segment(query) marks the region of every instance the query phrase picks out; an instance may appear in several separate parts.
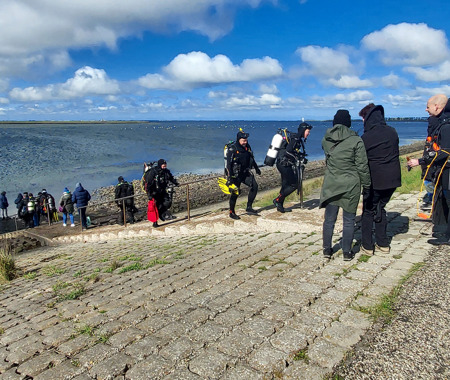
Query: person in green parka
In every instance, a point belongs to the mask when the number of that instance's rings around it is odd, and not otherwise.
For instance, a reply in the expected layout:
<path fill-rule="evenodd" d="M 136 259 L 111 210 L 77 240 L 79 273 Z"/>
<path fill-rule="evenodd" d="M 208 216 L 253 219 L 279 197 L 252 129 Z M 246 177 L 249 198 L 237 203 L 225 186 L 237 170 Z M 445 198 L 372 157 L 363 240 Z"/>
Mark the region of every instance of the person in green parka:
<path fill-rule="evenodd" d="M 332 246 L 332 236 L 339 209 L 343 208 L 343 226 L 342 247 L 344 260 L 348 261 L 353 258 L 352 247 L 354 232 L 355 218 L 362 188 L 369 188 L 371 184 L 370 174 L 365 147 L 362 140 L 355 131 L 351 130 L 351 118 L 348 110 L 338 110 L 333 119 L 333 127 L 327 130 L 322 141 L 322 148 L 325 154 L 326 167 L 320 199 L 320 207 L 325 209 L 323 228 L 323 253 L 325 258 L 331 258 L 333 253 Z"/>

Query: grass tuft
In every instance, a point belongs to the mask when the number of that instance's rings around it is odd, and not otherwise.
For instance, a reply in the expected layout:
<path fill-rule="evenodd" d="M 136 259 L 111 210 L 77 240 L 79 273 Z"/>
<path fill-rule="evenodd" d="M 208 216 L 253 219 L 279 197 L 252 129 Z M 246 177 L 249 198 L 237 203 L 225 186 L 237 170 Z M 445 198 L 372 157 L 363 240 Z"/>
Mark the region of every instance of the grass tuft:
<path fill-rule="evenodd" d="M 13 280 L 17 275 L 18 271 L 15 262 L 12 249 L 10 244 L 5 241 L 0 249 L 0 282 L 7 282 Z"/>

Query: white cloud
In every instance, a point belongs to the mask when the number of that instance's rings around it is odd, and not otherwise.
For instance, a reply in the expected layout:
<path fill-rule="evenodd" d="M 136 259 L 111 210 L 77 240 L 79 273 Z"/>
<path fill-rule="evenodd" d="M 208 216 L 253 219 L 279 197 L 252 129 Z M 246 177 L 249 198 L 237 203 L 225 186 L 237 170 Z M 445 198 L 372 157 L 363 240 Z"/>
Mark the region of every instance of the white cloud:
<path fill-rule="evenodd" d="M 415 75 L 416 79 L 426 82 L 434 82 L 445 81 L 450 80 L 450 60 L 448 60 L 435 67 L 426 69 L 418 67 L 406 67 L 404 70 L 411 73 Z"/>
<path fill-rule="evenodd" d="M 316 95 L 311 97 L 310 102 L 312 106 L 322 108 L 328 108 L 345 107 L 351 109 L 353 108 L 355 102 L 358 103 L 370 103 L 374 97 L 372 93 L 368 91 L 364 90 L 360 90 L 344 94 L 342 93 L 331 95 L 320 96 Z"/>
<path fill-rule="evenodd" d="M 55 99 L 68 99 L 77 98 L 90 95 L 110 95 L 119 93 L 120 88 L 117 81 L 109 79 L 105 71 L 101 69 L 97 69 L 86 66 L 75 72 L 74 77 L 61 84 L 52 84 L 45 87 L 30 87 L 23 89 L 15 88 L 10 91 L 10 97 L 15 100 L 24 101 L 41 101 Z"/>
<path fill-rule="evenodd" d="M 9 99 L 4 97 L 0 97 L 0 104 L 7 104 L 9 103 Z"/>
<path fill-rule="evenodd" d="M 258 97 L 253 95 L 238 95 L 232 96 L 222 103 L 227 108 L 256 108 L 264 106 L 271 108 L 278 108 L 281 106 L 282 100 L 281 98 L 272 94 L 264 94 Z"/>
<path fill-rule="evenodd" d="M 429 27 L 424 23 L 416 24 L 403 23 L 395 25 L 389 25 L 378 31 L 373 32 L 365 36 L 362 40 L 362 45 L 369 50 L 380 52 L 382 62 L 387 65 L 407 65 L 416 66 L 437 64 L 447 59 L 450 55 L 447 39 L 443 31 L 434 29 Z"/>
<path fill-rule="evenodd" d="M 261 84 L 259 87 L 259 92 L 263 93 L 278 94 L 279 94 L 279 91 L 276 85 L 272 84 L 273 85 Z"/>
<path fill-rule="evenodd" d="M 409 83 L 406 79 L 402 78 L 401 79 L 398 75 L 391 73 L 390 74 L 385 76 L 381 78 L 381 83 L 384 87 L 393 89 L 397 89 L 409 85 Z"/>
<path fill-rule="evenodd" d="M 332 78 L 328 80 L 329 83 L 336 87 L 343 88 L 354 88 L 371 87 L 373 86 L 373 82 L 367 79 L 364 80 L 359 78 L 356 76 L 343 75 L 338 79 L 336 79 Z"/>
<path fill-rule="evenodd" d="M 351 75 L 355 72 L 355 68 L 351 63 L 349 57 L 346 53 L 326 47 L 313 46 L 304 47 L 298 48 L 296 52 L 309 67 L 312 74 L 320 77 L 329 78 L 335 78 L 344 75 Z"/>
<path fill-rule="evenodd" d="M 187 54 L 180 54 L 171 61 L 163 70 L 164 74 L 149 74 L 138 79 L 138 83 L 142 86 L 151 89 L 189 89 L 226 83 L 239 82 L 249 82 L 280 77 L 283 73 L 283 69 L 277 60 L 267 57 L 260 59 L 246 59 L 239 65 L 233 65 L 229 58 L 224 55 L 217 55 L 211 59 L 207 54 L 200 52 L 191 52 Z"/>
<path fill-rule="evenodd" d="M 400 106 L 404 106 L 408 104 L 413 104 L 423 99 L 419 96 L 401 95 L 396 95 L 388 94 L 383 97 L 383 103 L 389 103 L 396 107 Z"/>

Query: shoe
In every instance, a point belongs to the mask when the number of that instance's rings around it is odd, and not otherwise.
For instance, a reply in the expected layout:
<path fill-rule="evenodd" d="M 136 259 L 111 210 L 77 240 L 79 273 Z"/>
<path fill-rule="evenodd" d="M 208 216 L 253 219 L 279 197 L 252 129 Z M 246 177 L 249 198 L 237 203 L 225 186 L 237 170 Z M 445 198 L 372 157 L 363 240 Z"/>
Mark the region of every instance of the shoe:
<path fill-rule="evenodd" d="M 324 258 L 330 259 L 332 257 L 333 253 L 332 249 L 330 248 L 326 249 L 323 249 L 323 254 Z"/>
<path fill-rule="evenodd" d="M 285 208 L 284 210 L 283 204 L 278 201 L 276 200 L 278 199 L 274 199 L 273 202 L 273 203 L 276 207 L 277 211 L 281 213 L 285 213 Z"/>
<path fill-rule="evenodd" d="M 444 236 L 446 236 L 444 232 L 433 232 L 432 235 L 433 238 L 436 238 L 441 239 L 446 237 Z"/>
<path fill-rule="evenodd" d="M 432 204 L 428 202 L 425 202 L 419 207 L 423 210 L 431 210 L 432 206 Z"/>
<path fill-rule="evenodd" d="M 159 227 L 158 223 L 157 222 L 153 222 L 153 227 L 155 228 Z"/>
<path fill-rule="evenodd" d="M 361 245 L 360 248 L 360 252 L 365 255 L 369 256 L 373 256 L 374 252 L 374 249 L 367 249 Z"/>
<path fill-rule="evenodd" d="M 63 223 L 63 226 L 66 227 L 68 225 L 65 223 Z"/>
<path fill-rule="evenodd" d="M 346 261 L 351 261 L 353 259 L 354 255 L 352 252 L 344 252 L 343 255 L 343 260 Z"/>
<path fill-rule="evenodd" d="M 71 227 L 75 227 L 75 223 L 74 225 L 72 222 Z"/>
<path fill-rule="evenodd" d="M 237 220 L 241 219 L 240 217 L 233 212 L 230 212 L 229 216 L 231 216 L 229 217 L 235 220 Z"/>
<path fill-rule="evenodd" d="M 159 215 L 159 219 L 162 221 L 165 221 L 166 219 L 164 215 Z"/>
<path fill-rule="evenodd" d="M 390 253 L 390 248 L 389 246 L 385 247 L 382 247 L 377 244 L 375 244 L 375 251 L 378 251 L 382 253 L 386 254 Z"/>
<path fill-rule="evenodd" d="M 255 215 L 258 215 L 258 212 L 251 207 L 247 207 L 246 210 L 247 213 Z"/>
<path fill-rule="evenodd" d="M 432 245 L 437 246 L 446 245 L 450 245 L 450 239 L 449 239 L 446 237 L 440 237 L 442 238 L 433 239 L 429 239 L 427 242 Z"/>

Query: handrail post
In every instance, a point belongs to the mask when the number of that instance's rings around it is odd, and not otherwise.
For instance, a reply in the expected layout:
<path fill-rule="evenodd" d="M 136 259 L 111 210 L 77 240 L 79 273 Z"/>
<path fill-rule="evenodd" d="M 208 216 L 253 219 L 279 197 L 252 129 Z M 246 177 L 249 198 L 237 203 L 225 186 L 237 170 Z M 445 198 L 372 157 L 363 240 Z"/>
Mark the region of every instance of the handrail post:
<path fill-rule="evenodd" d="M 48 220 L 48 224 L 50 227 L 51 223 L 50 211 L 49 209 L 47 200 L 44 200 L 44 207 L 46 207 Z"/>
<path fill-rule="evenodd" d="M 122 211 L 123 215 L 124 227 L 126 227 L 127 226 L 126 217 L 125 200 L 125 199 L 122 199 Z"/>
<path fill-rule="evenodd" d="M 187 210 L 187 216 L 189 222 L 190 220 L 190 207 L 189 190 L 189 184 L 187 184 L 186 187 Z"/>

